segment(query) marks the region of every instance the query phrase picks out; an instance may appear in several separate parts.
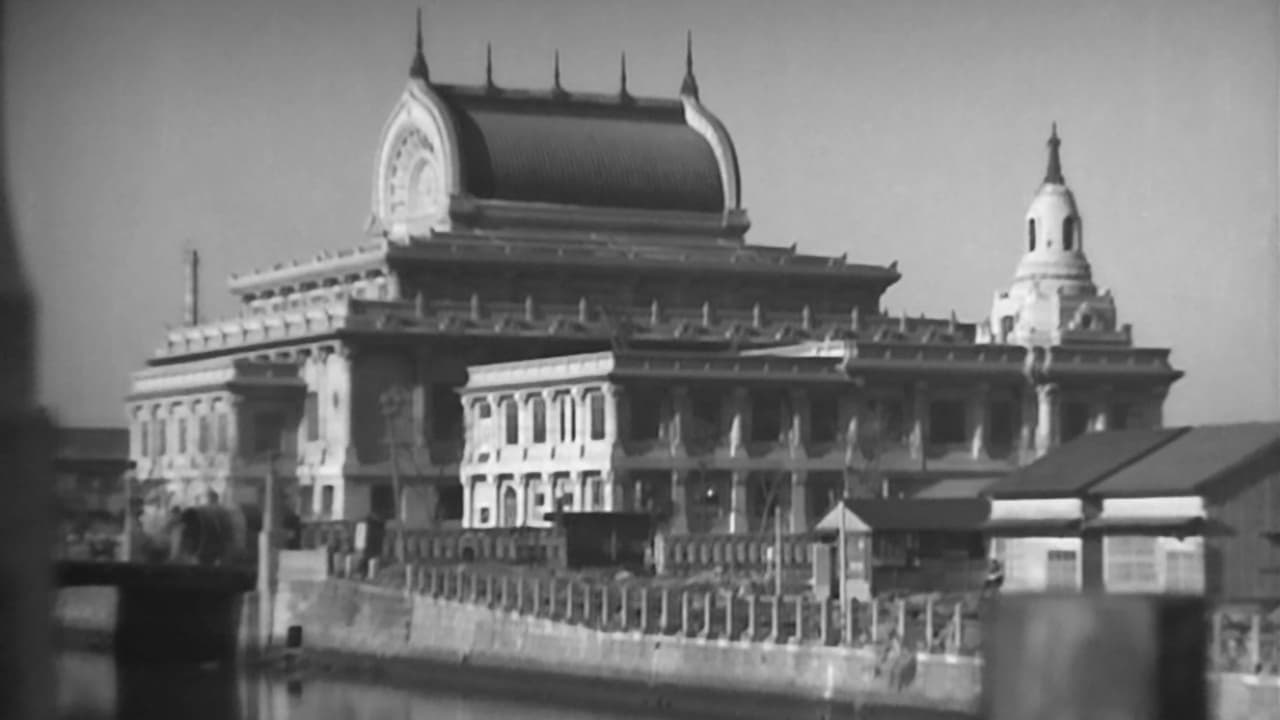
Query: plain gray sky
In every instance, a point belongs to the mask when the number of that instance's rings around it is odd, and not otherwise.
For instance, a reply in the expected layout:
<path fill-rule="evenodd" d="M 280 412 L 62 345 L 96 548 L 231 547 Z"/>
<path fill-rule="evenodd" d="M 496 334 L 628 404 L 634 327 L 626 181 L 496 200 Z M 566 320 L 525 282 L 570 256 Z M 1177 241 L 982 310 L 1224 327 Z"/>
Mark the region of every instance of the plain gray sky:
<path fill-rule="evenodd" d="M 1100 285 L 1111 288 L 1140 345 L 1172 346 L 1175 365 L 1187 371 L 1166 408 L 1169 423 L 1280 418 L 1280 271 L 1277 230 L 1279 4 L 1274 0 L 1205 3 L 1194 0 L 992 0 L 738 1 L 438 0 L 425 5 L 427 55 L 435 80 L 458 83 L 482 82 L 485 41 L 493 42 L 497 82 L 514 87 L 549 87 L 553 50 L 561 49 L 564 85 L 571 90 L 614 90 L 624 49 L 632 93 L 674 97 L 682 75 L 685 29 L 692 28 L 702 97 L 728 126 L 739 152 L 752 241 L 882 263 L 897 259 L 905 277 L 886 297 L 887 309 L 979 320 L 987 314 L 993 292 L 1008 284 L 1022 248 L 1023 214 L 1043 174 L 1049 123 L 1060 124 L 1064 169 L 1084 214 L 1085 246 Z M 66 423 L 121 424 L 128 378 L 181 315 L 181 249 L 188 240 L 203 251 L 205 315 L 232 313 L 225 275 L 362 241 L 378 132 L 404 84 L 411 55 L 415 2 L 323 0 L 28 0 L 5 3 L 5 116 L 14 220 L 40 300 L 41 396 Z"/>

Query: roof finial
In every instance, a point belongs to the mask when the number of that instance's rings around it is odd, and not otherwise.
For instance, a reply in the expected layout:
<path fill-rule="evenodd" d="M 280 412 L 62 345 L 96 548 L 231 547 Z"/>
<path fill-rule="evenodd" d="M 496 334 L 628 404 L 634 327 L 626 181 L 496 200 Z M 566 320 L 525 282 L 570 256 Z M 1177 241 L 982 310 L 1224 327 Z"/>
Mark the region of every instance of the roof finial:
<path fill-rule="evenodd" d="M 560 96 L 566 94 L 561 83 L 560 58 L 558 48 L 554 54 L 554 74 L 553 95 Z"/>
<path fill-rule="evenodd" d="M 619 94 L 621 98 L 625 100 L 630 96 L 627 83 L 628 79 L 627 77 L 626 56 L 625 51 L 621 53 L 620 68 L 620 89 Z"/>
<path fill-rule="evenodd" d="M 691 30 L 687 31 L 686 56 L 686 73 L 683 80 L 680 92 L 681 96 L 688 96 L 696 99 L 699 95 L 699 89 L 693 71 L 692 36 Z"/>
<path fill-rule="evenodd" d="M 492 43 L 486 43 L 486 65 L 485 69 L 486 83 L 486 88 L 491 90 L 496 88 L 493 75 L 492 47 Z"/>
<path fill-rule="evenodd" d="M 1044 182 L 1058 184 L 1066 184 L 1062 173 L 1059 149 L 1061 142 L 1058 136 L 1056 123 L 1055 121 L 1052 125 L 1051 137 L 1048 142 L 1049 152 L 1048 165 Z"/>
<path fill-rule="evenodd" d="M 409 73 L 411 78 L 416 78 L 429 83 L 429 74 L 428 67 L 423 52 L 422 17 L 422 11 L 420 7 L 417 9 L 416 24 L 416 33 L 415 52 Z"/>

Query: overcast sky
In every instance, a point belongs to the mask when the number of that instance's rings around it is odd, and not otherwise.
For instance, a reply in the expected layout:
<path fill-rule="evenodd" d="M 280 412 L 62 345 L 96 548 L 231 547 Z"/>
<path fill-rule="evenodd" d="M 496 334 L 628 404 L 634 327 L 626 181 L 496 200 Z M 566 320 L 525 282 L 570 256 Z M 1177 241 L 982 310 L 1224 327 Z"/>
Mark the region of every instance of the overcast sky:
<path fill-rule="evenodd" d="M 1043 176 L 1049 123 L 1059 122 L 1065 173 L 1084 215 L 1085 246 L 1100 286 L 1111 288 L 1140 345 L 1172 347 L 1174 364 L 1187 371 L 1166 405 L 1168 423 L 1280 418 L 1280 266 L 1278 236 L 1278 0 L 1135 0 L 737 1 L 439 0 L 425 5 L 427 54 L 434 79 L 454 83 L 482 82 L 485 42 L 493 42 L 497 82 L 512 87 L 549 87 L 553 51 L 559 47 L 567 89 L 616 90 L 618 54 L 625 49 L 632 93 L 673 97 L 681 84 L 685 28 L 694 31 L 696 70 L 704 101 L 725 121 L 739 152 L 751 240 L 882 264 L 897 259 L 905 278 L 886 296 L 887 309 L 979 320 L 989 311 L 992 293 L 1008 284 L 1022 248 L 1024 211 Z M 231 314 L 225 275 L 362 241 L 378 132 L 405 82 L 411 56 L 415 2 L 326 0 L 18 0 L 5 4 L 5 125 L 14 220 L 41 306 L 42 397 L 66 424 L 122 424 L 127 379 L 181 317 L 181 249 L 186 241 L 203 250 L 205 314 Z"/>

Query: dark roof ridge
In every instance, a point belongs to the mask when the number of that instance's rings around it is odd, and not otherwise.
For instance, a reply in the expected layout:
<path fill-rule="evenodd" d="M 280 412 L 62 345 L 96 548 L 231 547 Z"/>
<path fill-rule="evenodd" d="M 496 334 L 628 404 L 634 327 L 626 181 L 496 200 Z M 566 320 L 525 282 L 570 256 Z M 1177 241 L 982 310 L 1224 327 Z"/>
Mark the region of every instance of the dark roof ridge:
<path fill-rule="evenodd" d="M 483 85 L 437 84 L 431 88 L 444 97 L 457 97 L 478 101 L 487 101 L 496 106 L 520 101 L 551 106 L 591 106 L 629 111 L 642 110 L 654 110 L 683 111 L 684 101 L 678 98 L 636 96 L 629 94 L 624 98 L 617 92 L 569 91 L 559 94 L 552 90 L 524 89 L 487 87 Z"/>

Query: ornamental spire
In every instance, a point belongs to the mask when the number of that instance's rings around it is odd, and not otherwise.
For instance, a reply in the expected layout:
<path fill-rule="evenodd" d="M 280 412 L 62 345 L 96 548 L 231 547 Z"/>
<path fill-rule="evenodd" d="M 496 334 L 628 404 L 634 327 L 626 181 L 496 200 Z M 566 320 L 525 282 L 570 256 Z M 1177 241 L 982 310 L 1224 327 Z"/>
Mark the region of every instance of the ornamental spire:
<path fill-rule="evenodd" d="M 626 61 L 626 56 L 625 52 L 622 52 L 620 62 L 620 86 L 619 95 L 624 100 L 630 97 L 628 87 L 628 83 Z"/>
<path fill-rule="evenodd" d="M 416 20 L 416 30 L 415 53 L 412 62 L 409 74 L 411 78 L 416 78 L 429 83 L 429 70 L 423 52 L 422 17 L 422 11 L 420 6 L 417 11 Z"/>
<path fill-rule="evenodd" d="M 691 30 L 687 31 L 686 56 L 686 72 L 681 86 L 680 93 L 683 96 L 688 96 L 696 99 L 700 96 L 697 82 L 693 72 L 692 35 Z"/>
<path fill-rule="evenodd" d="M 492 90 L 496 88 L 493 75 L 492 44 L 490 43 L 486 43 L 486 64 L 485 68 L 486 88 Z"/>
<path fill-rule="evenodd" d="M 1058 136 L 1056 122 L 1052 124 L 1051 138 L 1048 141 L 1049 152 L 1048 165 L 1044 181 L 1045 183 L 1066 184 L 1062 173 L 1059 149 L 1061 142 Z"/>
<path fill-rule="evenodd" d="M 557 97 L 563 96 L 567 94 L 563 88 L 561 82 L 560 57 L 558 48 L 554 54 L 553 89 L 553 95 Z"/>

